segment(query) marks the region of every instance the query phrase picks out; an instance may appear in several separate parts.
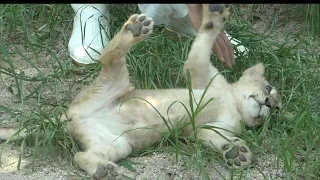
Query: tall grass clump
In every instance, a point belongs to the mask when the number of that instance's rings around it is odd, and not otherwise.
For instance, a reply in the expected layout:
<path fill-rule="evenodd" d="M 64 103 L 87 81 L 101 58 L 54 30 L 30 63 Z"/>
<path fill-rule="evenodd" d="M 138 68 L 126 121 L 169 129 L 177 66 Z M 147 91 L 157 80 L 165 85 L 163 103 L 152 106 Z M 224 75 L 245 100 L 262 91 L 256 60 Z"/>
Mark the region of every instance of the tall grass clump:
<path fill-rule="evenodd" d="M 311 25 L 311 29 L 312 33 L 318 36 L 320 35 L 320 4 L 309 4 L 307 5 L 307 9 L 306 20 L 308 20 L 309 21 Z"/>

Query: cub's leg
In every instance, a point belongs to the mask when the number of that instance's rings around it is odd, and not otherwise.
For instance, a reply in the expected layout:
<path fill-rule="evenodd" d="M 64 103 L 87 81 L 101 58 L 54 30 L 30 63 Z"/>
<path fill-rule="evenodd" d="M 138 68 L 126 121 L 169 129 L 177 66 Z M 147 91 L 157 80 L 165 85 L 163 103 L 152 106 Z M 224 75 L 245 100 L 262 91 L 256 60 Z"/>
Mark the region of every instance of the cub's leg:
<path fill-rule="evenodd" d="M 90 107 L 94 107 L 93 112 L 98 107 L 107 103 L 112 107 L 112 101 L 116 100 L 128 92 L 129 77 L 125 62 L 125 55 L 133 45 L 147 37 L 152 31 L 153 23 L 152 19 L 143 14 L 139 15 L 136 14 L 131 16 L 127 22 L 123 26 L 121 30 L 108 44 L 108 45 L 104 51 L 101 59 L 102 67 L 100 73 L 88 90 L 81 95 L 73 102 L 74 106 L 69 107 L 71 114 L 74 107 L 74 112 L 82 112 L 79 106 L 86 112 L 90 111 Z M 130 154 L 132 150 L 130 145 L 124 137 L 119 137 L 119 132 L 115 134 L 108 129 L 104 129 L 93 120 L 89 122 L 83 122 L 82 126 L 78 126 L 70 131 L 74 132 L 77 135 L 78 139 L 83 146 L 83 152 L 78 152 L 75 156 L 74 160 L 78 166 L 96 179 L 100 179 L 104 178 L 109 179 L 122 179 L 123 177 L 120 172 L 117 171 L 117 166 L 113 163 L 120 159 L 125 158 Z M 116 131 L 122 126 L 115 125 L 113 130 Z M 81 127 L 85 127 L 82 129 L 78 129 Z M 71 124 L 73 120 L 69 123 Z"/>
<path fill-rule="evenodd" d="M 210 59 L 212 51 L 212 47 L 215 41 L 223 28 L 225 23 L 229 16 L 229 5 L 216 4 L 206 5 L 204 3 L 203 8 L 203 15 L 202 24 L 195 39 L 193 43 L 186 62 L 184 66 L 184 73 L 186 73 L 186 69 L 189 69 L 192 83 L 192 87 L 196 89 L 204 89 L 215 75 L 217 75 L 213 83 L 222 86 L 227 83 L 223 76 L 219 74 L 217 69 L 211 64 Z"/>
<path fill-rule="evenodd" d="M 82 109 L 87 112 L 93 111 L 96 109 L 92 109 L 92 104 L 96 104 L 94 107 L 104 106 L 107 104 L 111 104 L 126 94 L 129 90 L 129 75 L 128 70 L 126 66 L 126 62 L 125 56 L 132 46 L 146 38 L 146 37 L 152 33 L 153 25 L 153 19 L 143 14 L 133 14 L 129 19 L 123 26 L 121 30 L 117 34 L 107 45 L 102 54 L 101 59 L 102 68 L 98 75 L 92 84 L 85 89 L 82 90 L 74 99 L 69 108 L 72 110 L 73 104 L 76 104 L 79 109 L 80 105 Z"/>
<path fill-rule="evenodd" d="M 104 84 L 109 81 L 112 83 L 113 87 L 117 92 L 113 92 L 118 95 L 115 98 L 121 97 L 129 91 L 129 78 L 128 71 L 126 66 L 126 62 L 125 55 L 129 50 L 132 46 L 144 39 L 152 33 L 153 23 L 154 25 L 152 18 L 148 17 L 144 14 L 133 14 L 129 19 L 123 26 L 116 36 L 109 42 L 103 53 L 101 58 L 102 68 L 98 78 L 100 78 L 102 83 Z"/>
<path fill-rule="evenodd" d="M 103 66 L 102 71 L 102 72 L 106 72 L 110 71 L 113 66 L 121 64 L 122 66 L 123 62 L 119 62 L 129 50 L 130 48 L 138 42 L 144 39 L 150 34 L 152 33 L 153 23 L 153 22 L 152 18 L 148 17 L 144 14 L 139 14 L 141 15 L 133 14 L 129 19 L 123 26 L 122 28 L 114 38 L 109 42 L 102 55 L 101 62 Z"/>
<path fill-rule="evenodd" d="M 211 48 L 214 41 L 220 32 L 229 16 L 229 5 L 217 4 L 219 5 L 203 5 L 203 18 L 201 27 L 191 49 L 187 62 L 185 64 L 185 69 L 191 69 L 191 77 L 193 88 L 202 88 L 206 87 L 211 78 L 218 73 L 217 69 L 211 65 L 210 60 Z M 239 168 L 251 164 L 252 160 L 252 154 L 244 141 L 236 137 L 235 134 L 240 132 L 240 127 L 239 122 L 232 120 L 233 116 L 230 114 L 217 118 L 216 122 L 207 124 L 217 127 L 215 130 L 202 129 L 198 135 L 199 139 L 203 140 L 204 144 L 212 148 L 216 148 L 221 152 L 226 163 L 230 167 Z M 215 88 L 219 87 L 227 87 L 228 84 L 222 75 L 217 75 L 214 80 L 211 86 Z M 224 135 L 223 138 L 220 134 Z"/>

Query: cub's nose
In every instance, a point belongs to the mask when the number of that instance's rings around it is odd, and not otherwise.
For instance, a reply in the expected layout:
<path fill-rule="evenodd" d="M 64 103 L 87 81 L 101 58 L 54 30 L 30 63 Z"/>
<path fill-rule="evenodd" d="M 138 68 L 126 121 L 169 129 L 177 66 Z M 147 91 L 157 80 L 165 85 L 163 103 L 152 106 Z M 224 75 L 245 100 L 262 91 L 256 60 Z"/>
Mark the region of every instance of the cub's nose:
<path fill-rule="evenodd" d="M 266 98 L 264 105 L 268 106 L 267 107 L 271 108 L 271 103 L 269 99 L 270 98 Z"/>

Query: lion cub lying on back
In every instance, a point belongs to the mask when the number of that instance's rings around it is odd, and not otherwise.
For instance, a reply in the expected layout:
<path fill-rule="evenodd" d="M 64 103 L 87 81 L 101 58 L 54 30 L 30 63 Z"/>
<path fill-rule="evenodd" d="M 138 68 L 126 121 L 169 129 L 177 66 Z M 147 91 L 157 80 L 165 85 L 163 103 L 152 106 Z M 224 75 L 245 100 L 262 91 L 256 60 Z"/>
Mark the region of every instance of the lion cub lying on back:
<path fill-rule="evenodd" d="M 67 127 L 71 135 L 81 144 L 82 152 L 77 153 L 74 159 L 77 164 L 89 174 L 98 180 L 105 177 L 118 179 L 122 176 L 116 171 L 114 162 L 127 157 L 133 150 L 139 150 L 151 145 L 160 139 L 160 132 L 168 131 L 162 119 L 152 106 L 156 108 L 161 114 L 166 114 L 169 106 L 175 101 L 180 101 L 188 107 L 189 101 L 188 89 L 135 90 L 129 91 L 129 76 L 124 57 L 131 47 L 151 34 L 153 26 L 152 19 L 143 14 L 139 15 L 135 14 L 124 24 L 120 32 L 110 41 L 101 58 L 102 68 L 99 74 L 91 85 L 81 91 L 71 103 L 65 115 L 60 120 L 68 120 Z M 194 96 L 193 102 L 195 107 L 199 101 L 211 79 L 216 76 L 210 85 L 204 97 L 204 102 L 214 98 L 200 113 L 196 118 L 196 126 L 206 124 L 221 128 L 216 130 L 230 140 L 229 141 L 222 137 L 214 131 L 206 129 L 199 130 L 198 136 L 207 146 L 218 149 L 223 155 L 225 161 L 228 166 L 238 168 L 252 163 L 252 153 L 244 141 L 235 135 L 241 132 L 240 121 L 249 126 L 255 126 L 263 123 L 265 118 L 270 115 L 272 109 L 281 107 L 280 97 L 276 89 L 269 85 L 264 76 L 264 64 L 258 64 L 246 70 L 238 82 L 230 84 L 224 78 L 210 62 L 211 48 L 229 16 L 229 5 L 203 5 L 203 18 L 201 27 L 193 44 L 183 70 L 189 69 L 191 77 Z M 182 121 L 187 124 L 189 120 L 186 111 L 181 104 L 175 104 L 169 109 L 168 116 L 173 125 L 185 117 Z M 192 133 L 192 128 L 188 125 L 183 132 L 187 134 Z"/>

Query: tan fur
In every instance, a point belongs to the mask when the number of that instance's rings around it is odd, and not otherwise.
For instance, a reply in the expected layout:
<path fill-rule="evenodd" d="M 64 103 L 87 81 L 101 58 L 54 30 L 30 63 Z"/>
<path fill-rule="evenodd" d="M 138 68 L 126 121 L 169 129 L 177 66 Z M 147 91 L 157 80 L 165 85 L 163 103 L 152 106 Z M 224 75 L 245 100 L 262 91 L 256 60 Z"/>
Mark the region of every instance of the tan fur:
<path fill-rule="evenodd" d="M 66 113 L 62 116 L 61 120 L 68 120 L 68 130 L 75 139 L 80 142 L 82 150 L 75 155 L 75 162 L 90 175 L 97 174 L 99 164 L 113 163 L 128 156 L 132 151 L 139 150 L 151 145 L 161 138 L 159 132 L 166 132 L 167 128 L 158 112 L 167 118 L 167 109 L 174 101 L 178 101 L 186 105 L 190 112 L 189 99 L 189 93 L 187 89 L 134 90 L 129 90 L 129 75 L 125 61 L 125 55 L 133 45 L 147 37 L 151 33 L 153 22 L 146 28 L 150 28 L 149 33 L 134 37 L 127 26 L 138 22 L 134 20 L 137 15 L 133 15 L 124 25 L 119 33 L 110 41 L 101 58 L 102 68 L 99 74 L 92 84 L 85 88 L 75 97 Z M 281 101 L 278 93 L 274 87 L 269 94 L 265 87 L 268 83 L 264 77 L 264 64 L 258 64 L 246 70 L 238 82 L 230 84 L 226 80 L 210 62 L 211 48 L 214 42 L 224 25 L 223 18 L 227 19 L 229 14 L 227 7 L 222 13 L 208 11 L 208 5 L 204 5 L 202 25 L 197 36 L 194 41 L 184 66 L 184 71 L 190 70 L 194 96 L 193 105 L 196 106 L 210 80 L 215 77 L 206 93 L 204 102 L 214 98 L 200 113 L 196 118 L 196 125 L 206 124 L 222 128 L 227 130 L 216 129 L 230 140 L 228 141 L 212 130 L 201 130 L 198 137 L 209 147 L 217 148 L 223 155 L 228 166 L 239 167 L 250 164 L 252 155 L 244 141 L 235 136 L 241 132 L 240 122 L 242 121 L 248 126 L 263 124 L 263 119 L 270 115 L 272 107 L 281 107 Z M 168 114 L 171 124 L 175 125 L 184 117 L 182 122 L 186 123 L 190 121 L 185 110 L 181 104 L 177 103 L 170 108 Z M 230 152 L 234 150 L 240 152 L 239 157 L 231 157 Z M 243 160 L 243 155 L 247 161 L 241 161 L 240 166 L 230 161 L 230 157 L 235 161 Z M 184 131 L 185 135 L 193 132 L 189 125 Z M 268 98 L 271 108 L 266 107 L 266 98 Z M 208 28 L 209 22 L 213 22 L 213 28 Z M 247 152 L 242 152 L 244 146 Z"/>

